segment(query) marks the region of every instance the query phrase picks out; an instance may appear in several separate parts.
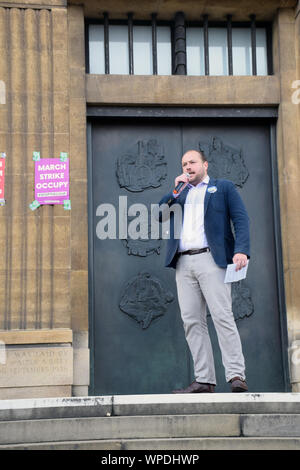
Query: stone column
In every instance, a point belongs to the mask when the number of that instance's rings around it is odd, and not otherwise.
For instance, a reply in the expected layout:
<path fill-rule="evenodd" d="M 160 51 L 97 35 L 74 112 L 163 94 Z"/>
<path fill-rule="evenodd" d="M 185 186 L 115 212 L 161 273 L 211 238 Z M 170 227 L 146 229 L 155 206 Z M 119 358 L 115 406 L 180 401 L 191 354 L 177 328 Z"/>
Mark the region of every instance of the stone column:
<path fill-rule="evenodd" d="M 0 208 L 0 248 L 1 256 L 0 279 L 0 338 L 7 346 L 7 359 L 16 365 L 19 353 L 26 358 L 26 375 L 22 374 L 22 367 L 17 368 L 14 376 L 7 378 L 5 369 L 0 386 L 6 388 L 0 396 L 8 398 L 20 395 L 20 387 L 27 387 L 22 396 L 42 396 L 44 387 L 45 396 L 52 396 L 59 392 L 52 387 L 65 386 L 60 393 L 71 394 L 73 364 L 70 358 L 71 318 L 71 297 L 70 293 L 71 271 L 71 211 L 64 211 L 63 206 L 41 206 L 35 211 L 30 210 L 29 205 L 34 199 L 34 163 L 32 157 L 33 151 L 39 151 L 42 158 L 59 157 L 61 151 L 70 153 L 69 99 L 68 34 L 67 9 L 61 0 L 50 0 L 47 6 L 27 5 L 0 7 L 0 80 L 5 83 L 6 103 L 0 105 L 0 152 L 6 152 L 6 205 Z M 40 331 L 41 336 L 45 330 L 50 331 L 46 346 L 35 333 L 34 351 L 29 351 L 32 339 L 31 332 Z M 64 348 L 54 367 L 51 358 L 59 351 L 54 349 L 59 344 Z M 68 359 L 61 370 L 60 361 L 66 351 Z M 66 335 L 55 334 L 59 329 L 68 330 Z M 8 334 L 14 330 L 13 340 Z M 37 388 L 30 391 L 30 384 Z"/>
<path fill-rule="evenodd" d="M 69 98 L 70 116 L 70 153 L 72 157 L 71 175 L 72 189 L 71 238 L 70 242 L 71 252 L 71 281 L 70 285 L 71 305 L 71 321 L 73 333 L 74 361 L 74 372 L 73 395 L 88 395 L 89 373 L 88 324 L 88 218 L 87 195 L 87 158 L 86 135 L 86 97 L 85 74 L 85 48 L 84 25 L 84 12 L 82 6 L 69 6 L 68 11 L 69 64 L 70 76 L 70 94 Z"/>
<path fill-rule="evenodd" d="M 300 237 L 299 196 L 300 175 L 299 152 L 300 106 L 293 98 L 293 83 L 300 78 L 300 51 L 299 47 L 300 19 L 299 14 L 292 9 L 278 9 L 277 17 L 274 23 L 273 34 L 274 73 L 280 78 L 280 96 L 279 115 L 277 129 L 278 177 L 279 181 L 282 239 L 286 305 L 288 330 L 290 374 L 292 385 L 292 391 L 300 392 L 300 287 L 299 283 L 300 271 Z"/>

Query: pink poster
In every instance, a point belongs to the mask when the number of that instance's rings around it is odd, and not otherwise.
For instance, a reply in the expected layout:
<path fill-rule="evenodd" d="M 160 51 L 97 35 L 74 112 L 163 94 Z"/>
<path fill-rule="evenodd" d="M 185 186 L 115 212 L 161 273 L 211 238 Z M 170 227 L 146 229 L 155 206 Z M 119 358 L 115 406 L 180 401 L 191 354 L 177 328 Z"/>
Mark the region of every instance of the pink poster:
<path fill-rule="evenodd" d="M 41 159 L 35 162 L 35 200 L 40 204 L 64 204 L 64 202 L 69 200 L 69 158 L 64 161 L 58 158 L 50 158 L 48 159 Z"/>

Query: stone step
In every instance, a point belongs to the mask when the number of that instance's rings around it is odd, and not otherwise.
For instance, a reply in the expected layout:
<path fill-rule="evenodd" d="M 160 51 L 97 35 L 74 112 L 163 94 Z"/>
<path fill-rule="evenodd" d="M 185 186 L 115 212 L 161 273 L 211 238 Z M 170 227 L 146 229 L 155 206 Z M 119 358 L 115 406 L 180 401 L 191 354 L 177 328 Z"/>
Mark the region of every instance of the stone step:
<path fill-rule="evenodd" d="M 248 437 L 300 437 L 300 414 L 269 414 L 267 415 L 253 414 L 251 415 L 241 415 L 241 419 L 240 423 L 241 427 L 242 435 Z"/>
<path fill-rule="evenodd" d="M 142 416 L 120 416 L 104 417 L 70 418 L 0 421 L 0 445 L 13 444 L 72 441 L 139 439 L 166 439 L 212 437 L 288 437 L 300 437 L 300 414 L 254 414 L 250 415 L 228 414 L 192 414 L 188 415 L 164 415 Z"/>
<path fill-rule="evenodd" d="M 63 418 L 88 417 L 156 415 L 212 414 L 300 414 L 300 393 L 247 393 L 243 394 L 222 393 L 218 394 L 185 394 L 123 395 L 92 397 L 53 398 L 4 400 L 0 401 L 0 421 Z"/>
<path fill-rule="evenodd" d="M 98 417 L 110 416 L 112 413 L 112 396 L 102 397 L 84 397 L 52 398 L 28 399 L 0 400 L 0 421 L 26 420 L 60 418 L 87 417 Z"/>
<path fill-rule="evenodd" d="M 274 449 L 298 449 L 300 442 L 300 393 L 274 393 L 252 394 L 201 394 L 179 395 L 175 394 L 155 395 L 84 397 L 14 400 L 0 400 L 0 449 L 18 448 L 105 449 L 149 449 L 165 450 L 180 449 Z"/>
<path fill-rule="evenodd" d="M 74 418 L 9 421 L 0 421 L 0 444 L 9 444 L 64 441 L 81 440 L 126 439 L 153 438 L 167 438 L 225 436 L 240 436 L 240 416 L 235 414 L 199 415 L 171 415 L 104 417 Z"/>
<path fill-rule="evenodd" d="M 123 451 L 134 450 L 139 451 L 143 450 L 164 451 L 173 451 L 177 450 L 181 451 L 206 450 L 268 450 L 299 450 L 300 446 L 300 438 L 266 438 L 262 437 L 258 438 L 236 437 L 215 437 L 213 438 L 194 438 L 150 439 L 111 440 L 66 441 L 53 443 L 53 442 L 0 445 L 0 450 L 88 450 Z M 112 455 L 117 456 L 117 454 Z"/>

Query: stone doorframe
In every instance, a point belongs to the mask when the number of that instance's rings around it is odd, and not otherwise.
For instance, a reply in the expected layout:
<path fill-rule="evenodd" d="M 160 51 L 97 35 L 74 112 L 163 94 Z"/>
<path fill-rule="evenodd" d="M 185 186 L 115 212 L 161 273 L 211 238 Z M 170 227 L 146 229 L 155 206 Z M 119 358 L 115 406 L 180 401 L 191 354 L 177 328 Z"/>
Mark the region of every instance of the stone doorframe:
<path fill-rule="evenodd" d="M 99 2 L 87 0 L 78 5 L 67 5 L 66 0 L 50 0 L 39 5 L 33 0 L 23 3 L 9 0 L 0 4 L 1 35 L 0 40 L 0 79 L 6 83 L 6 104 L 0 104 L 0 116 L 3 127 L 0 136 L 0 150 L 15 155 L 8 164 L 7 185 L 7 205 L 1 212 L 4 230 L 1 234 L 6 267 L 1 272 L 0 300 L 5 306 L 5 340 L 18 347 L 24 344 L 61 344 L 63 348 L 73 347 L 73 360 L 68 361 L 69 367 L 64 384 L 73 395 L 87 395 L 89 382 L 89 358 L 88 234 L 86 106 L 150 107 L 226 107 L 237 108 L 278 107 L 276 141 L 285 305 L 287 320 L 290 378 L 294 391 L 300 391 L 300 288 L 298 280 L 300 276 L 300 222 L 298 217 L 300 172 L 298 152 L 300 145 L 300 126 L 297 81 L 300 76 L 300 14 L 295 2 L 267 1 L 269 20 L 273 13 L 273 76 L 147 76 L 87 75 L 85 69 L 85 31 L 84 16 L 92 4 L 99 10 Z M 60 208 L 45 208 L 37 218 L 28 210 L 33 188 L 32 151 L 37 145 L 43 154 L 59 155 L 62 150 L 70 154 L 71 195 L 72 209 L 69 214 L 61 213 Z M 17 46 L 24 38 L 27 47 L 23 55 Z M 41 34 L 39 47 L 35 44 L 37 24 Z M 36 242 L 45 249 L 38 252 L 30 248 Z M 30 328 L 41 332 L 27 335 L 24 331 Z M 27 231 L 28 238 L 19 236 Z M 44 337 L 44 329 L 51 332 Z M 202 2 L 197 2 L 197 7 L 202 8 Z M 54 243 L 44 244 L 45 239 Z M 279 8 L 283 3 L 288 8 Z"/>

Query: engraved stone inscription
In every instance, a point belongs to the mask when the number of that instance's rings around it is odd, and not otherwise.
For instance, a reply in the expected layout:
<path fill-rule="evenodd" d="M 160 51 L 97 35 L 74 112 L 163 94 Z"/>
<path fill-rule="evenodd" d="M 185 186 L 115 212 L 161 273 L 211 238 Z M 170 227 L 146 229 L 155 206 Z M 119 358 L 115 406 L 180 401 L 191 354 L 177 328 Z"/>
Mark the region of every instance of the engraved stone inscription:
<path fill-rule="evenodd" d="M 15 348 L 6 347 L 6 364 L 0 364 L 0 387 L 27 386 L 50 385 L 63 385 L 72 384 L 73 380 L 73 349 L 70 347 L 41 347 Z"/>

